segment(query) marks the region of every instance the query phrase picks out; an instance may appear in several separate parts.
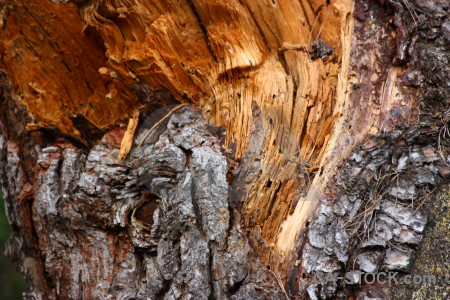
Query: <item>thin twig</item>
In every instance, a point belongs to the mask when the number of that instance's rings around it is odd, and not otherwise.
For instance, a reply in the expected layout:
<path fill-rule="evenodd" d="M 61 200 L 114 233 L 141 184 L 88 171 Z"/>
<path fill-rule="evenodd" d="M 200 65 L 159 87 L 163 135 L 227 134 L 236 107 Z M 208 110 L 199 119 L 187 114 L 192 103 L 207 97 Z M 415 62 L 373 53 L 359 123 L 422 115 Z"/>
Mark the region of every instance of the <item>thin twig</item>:
<path fill-rule="evenodd" d="M 312 35 L 313 30 L 315 26 L 315 24 L 317 21 L 320 15 L 321 11 L 322 10 L 320 10 L 317 15 L 315 20 L 312 25 L 310 30 L 310 34 L 308 40 L 307 46 L 309 46 L 311 41 Z"/>
<path fill-rule="evenodd" d="M 418 21 L 419 19 L 419 18 L 416 12 L 412 10 L 407 0 L 402 0 L 402 1 L 405 5 L 409 12 L 416 26 L 418 26 L 418 24 L 415 17 L 414 18 L 413 11 L 414 13 L 417 18 Z"/>
<path fill-rule="evenodd" d="M 144 137 L 140 142 L 137 147 L 138 150 L 145 140 L 154 129 L 159 125 L 168 117 L 175 111 L 182 107 L 189 105 L 187 104 L 181 104 L 175 107 L 171 110 L 162 118 L 151 127 L 148 131 Z"/>
<path fill-rule="evenodd" d="M 286 290 L 285 289 L 281 279 L 281 276 L 279 274 L 269 270 L 274 276 L 276 278 L 277 282 L 279 285 L 282 291 L 286 297 L 287 300 L 290 300 L 290 298 Z"/>
<path fill-rule="evenodd" d="M 332 11 L 330 10 L 332 9 L 328 10 L 326 15 L 325 16 L 319 29 L 319 31 L 317 35 L 316 34 L 316 39 L 314 40 L 317 40 L 318 39 L 323 28 L 324 23 L 328 16 L 330 11 Z"/>
<path fill-rule="evenodd" d="M 422 200 L 416 209 L 414 210 L 413 215 L 418 211 L 429 198 L 431 194 L 432 195 L 434 193 L 435 189 L 432 190 L 432 191 L 418 199 L 418 200 Z"/>

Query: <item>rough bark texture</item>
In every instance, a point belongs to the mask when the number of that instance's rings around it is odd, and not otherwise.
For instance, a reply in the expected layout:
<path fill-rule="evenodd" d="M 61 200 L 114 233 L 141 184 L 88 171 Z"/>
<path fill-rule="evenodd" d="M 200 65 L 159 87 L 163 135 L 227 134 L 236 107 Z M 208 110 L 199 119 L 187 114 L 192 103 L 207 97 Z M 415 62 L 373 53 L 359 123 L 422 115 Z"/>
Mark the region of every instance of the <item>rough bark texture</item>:
<path fill-rule="evenodd" d="M 404 275 L 410 272 L 429 217 L 440 216 L 442 212 L 448 216 L 447 203 L 430 201 L 437 186 L 449 181 L 449 138 L 448 133 L 449 111 L 449 71 L 445 66 L 449 60 L 449 37 L 446 33 L 448 2 L 421 3 L 415 8 L 393 1 L 387 7 L 373 1 L 367 3 L 357 2 L 355 14 L 354 61 L 351 65 L 359 78 L 353 88 L 354 110 L 359 110 L 370 119 L 374 111 L 368 108 L 381 105 L 381 111 L 388 110 L 385 105 L 399 105 L 381 119 L 375 119 L 383 130 L 357 147 L 340 168 L 309 227 L 308 234 L 299 241 L 300 255 L 303 269 L 298 275 L 293 272 L 293 278 L 311 298 L 344 298 L 353 293 L 362 297 L 389 299 L 395 297 L 402 299 L 413 298 L 412 292 L 399 294 L 388 285 L 370 284 L 320 284 L 309 285 L 305 278 L 311 277 L 319 271 L 321 279 L 332 274 L 343 277 L 345 273 L 358 272 L 399 272 Z M 439 300 L 449 295 L 444 282 L 449 276 L 430 267 L 426 273 L 422 267 L 421 271 L 412 274 L 431 275 L 438 277 L 437 285 L 424 285 L 413 297 L 419 299 L 428 294 Z M 442 257 L 437 264 L 445 269 L 449 262 L 448 252 L 444 246 L 435 248 L 435 255 Z M 416 115 L 418 120 L 409 128 L 403 123 L 410 115 Z M 349 127 L 361 127 L 361 123 L 351 117 L 345 121 Z M 435 235 L 440 237 L 439 242 L 447 246 L 449 241 L 437 228 Z M 393 22 L 395 26 L 387 29 L 384 24 Z M 385 100 L 391 97 L 399 99 L 390 103 Z M 435 17 L 429 24 L 422 20 Z M 409 89 L 400 96 L 399 89 Z M 421 259 L 430 262 L 425 254 Z M 410 104 L 418 100 L 417 107 Z M 439 197 L 449 197 L 445 192 Z"/>
<path fill-rule="evenodd" d="M 0 4 L 0 168 L 8 217 L 13 229 L 6 253 L 26 276 L 29 299 L 392 299 L 446 298 L 448 273 L 448 182 L 450 177 L 449 86 L 450 17 L 448 1 L 346 0 L 324 1 L 250 1 L 149 1 L 127 0 L 97 1 L 32 1 L 8 0 Z M 343 282 L 319 284 L 312 279 L 360 271 L 367 272 L 388 271 L 439 276 L 436 286 L 413 286 Z M 433 255 L 438 255 L 440 266 L 432 267 Z M 439 196 L 434 192 L 447 184 Z"/>
<path fill-rule="evenodd" d="M 20 233 L 10 240 L 9 257 L 22 262 L 21 270 L 27 277 L 31 291 L 26 294 L 29 299 L 70 299 L 128 299 L 132 298 L 191 299 L 225 298 L 236 299 L 279 299 L 281 294 L 275 289 L 277 285 L 269 275 L 250 255 L 250 249 L 240 229 L 238 219 L 231 220 L 227 201 L 228 187 L 226 180 L 227 165 L 225 157 L 221 154 L 219 141 L 210 134 L 199 111 L 187 108 L 171 117 L 166 128 L 157 132 L 156 142 L 147 142 L 131 154 L 135 159 L 122 164 L 117 163 L 118 148 L 123 131 L 113 130 L 88 152 L 80 150 L 64 140 L 59 140 L 52 146 L 36 149 L 39 171 L 36 179 L 38 187 L 30 208 L 32 228 L 40 257 L 28 256 L 23 243 L 26 238 Z M 16 143 L 2 141 L 1 145 L 3 173 L 21 176 L 22 168 Z M 20 199 L 22 181 L 8 175 L 5 192 L 5 199 Z M 21 228 L 19 210 L 10 215 L 10 222 Z M 40 264 L 45 265 L 45 274 L 37 276 L 41 270 Z M 152 135 L 145 141 L 153 141 Z"/>

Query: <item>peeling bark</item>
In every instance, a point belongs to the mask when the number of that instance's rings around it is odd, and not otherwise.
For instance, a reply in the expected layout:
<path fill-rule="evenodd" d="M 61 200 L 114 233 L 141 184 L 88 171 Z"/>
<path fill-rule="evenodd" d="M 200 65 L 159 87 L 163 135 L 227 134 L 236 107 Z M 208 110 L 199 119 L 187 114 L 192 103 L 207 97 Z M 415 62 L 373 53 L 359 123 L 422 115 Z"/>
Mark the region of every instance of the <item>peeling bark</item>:
<path fill-rule="evenodd" d="M 49 1 L 37 0 L 32 3 L 8 0 L 0 5 L 0 169 L 8 217 L 13 229 L 6 253 L 27 278 L 27 299 L 342 299 L 392 298 L 403 286 L 338 281 L 324 284 L 314 282 L 315 277 L 342 276 L 350 272 L 399 271 L 402 276 L 424 272 L 428 253 L 414 265 L 414 259 L 428 235 L 443 237 L 428 225 L 438 213 L 433 204 L 436 191 L 450 179 L 449 133 L 449 4 L 445 1 L 319 1 L 203 1 Z M 413 295 L 418 299 L 429 292 L 430 287 L 420 287 Z M 432 292 L 436 295 L 446 290 L 437 286 Z"/>
<path fill-rule="evenodd" d="M 30 290 L 25 297 L 32 299 L 81 298 L 115 299 L 119 298 L 190 299 L 228 298 L 233 299 L 278 299 L 284 297 L 278 290 L 271 274 L 250 255 L 250 248 L 243 235 L 237 219 L 231 220 L 227 201 L 228 187 L 226 180 L 227 165 L 225 157 L 221 154 L 219 142 L 208 131 L 199 111 L 186 108 L 172 116 L 156 142 L 146 143 L 131 154 L 133 159 L 122 164 L 117 163 L 117 145 L 123 132 L 113 130 L 88 152 L 77 149 L 70 143 L 60 139 L 52 146 L 37 149 L 37 190 L 31 203 L 32 227 L 39 252 L 41 261 L 30 255 L 22 248 L 28 245 L 18 232 L 11 238 L 8 247 L 9 255 L 13 260 L 22 262 L 21 270 L 27 277 Z M 12 142 L 2 140 L 2 173 L 9 174 L 20 172 L 23 161 L 19 158 L 18 147 Z M 6 184 L 5 197 L 8 202 L 19 197 L 21 189 L 27 187 L 25 182 L 15 181 L 17 185 Z M 39 264 L 45 265 L 46 276 L 42 279 L 35 275 L 42 270 Z M 20 220 L 11 215 L 10 223 L 20 225 Z M 49 286 L 41 284 L 43 279 Z"/>

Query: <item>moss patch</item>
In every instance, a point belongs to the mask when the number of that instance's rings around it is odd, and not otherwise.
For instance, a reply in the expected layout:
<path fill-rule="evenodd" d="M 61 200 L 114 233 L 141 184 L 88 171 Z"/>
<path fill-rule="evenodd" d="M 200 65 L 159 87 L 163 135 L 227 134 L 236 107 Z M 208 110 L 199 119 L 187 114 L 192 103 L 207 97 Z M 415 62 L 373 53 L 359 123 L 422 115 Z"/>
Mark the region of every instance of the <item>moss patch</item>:
<path fill-rule="evenodd" d="M 417 285 L 411 284 L 400 284 L 395 287 L 393 293 L 393 299 L 434 300 L 449 299 L 450 295 L 450 286 L 448 283 L 450 279 L 450 236 L 449 232 L 450 226 L 450 184 L 446 184 L 436 195 L 436 196 L 430 204 L 431 213 L 434 217 L 429 223 L 426 229 L 423 241 L 416 260 L 410 275 L 418 275 L 422 276 L 429 275 L 434 275 L 436 278 L 436 284 L 421 284 Z"/>

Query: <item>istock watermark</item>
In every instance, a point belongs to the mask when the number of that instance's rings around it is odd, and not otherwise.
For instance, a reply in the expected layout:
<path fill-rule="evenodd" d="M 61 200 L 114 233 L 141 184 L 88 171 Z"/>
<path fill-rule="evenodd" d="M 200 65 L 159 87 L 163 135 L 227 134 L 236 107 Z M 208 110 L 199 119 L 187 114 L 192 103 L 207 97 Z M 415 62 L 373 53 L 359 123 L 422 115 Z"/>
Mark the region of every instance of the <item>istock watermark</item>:
<path fill-rule="evenodd" d="M 332 283 L 336 284 L 343 280 L 345 284 L 359 284 L 364 283 L 371 284 L 375 283 L 382 284 L 412 284 L 416 285 L 427 284 L 436 284 L 437 280 L 436 276 L 432 275 L 404 275 L 398 272 L 386 272 L 368 273 L 360 271 L 351 271 L 343 275 L 330 273 L 320 275 L 319 273 L 314 274 L 313 279 L 313 284 L 325 284 Z"/>

